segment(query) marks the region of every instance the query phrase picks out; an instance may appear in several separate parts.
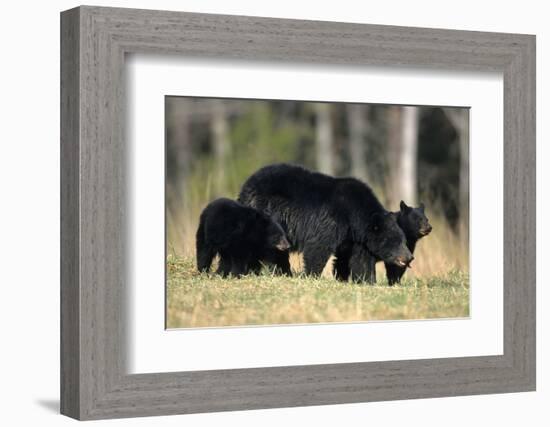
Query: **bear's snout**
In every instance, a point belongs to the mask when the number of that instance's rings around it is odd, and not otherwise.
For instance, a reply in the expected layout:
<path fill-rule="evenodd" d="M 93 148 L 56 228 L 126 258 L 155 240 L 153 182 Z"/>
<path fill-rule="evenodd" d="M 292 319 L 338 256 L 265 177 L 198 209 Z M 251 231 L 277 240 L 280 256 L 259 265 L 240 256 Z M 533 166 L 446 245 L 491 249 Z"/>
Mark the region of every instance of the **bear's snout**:
<path fill-rule="evenodd" d="M 432 230 L 432 227 L 429 223 L 428 225 L 420 229 L 420 232 L 421 236 L 425 236 L 429 234 Z"/>
<path fill-rule="evenodd" d="M 411 262 L 414 260 L 414 256 L 413 255 L 409 253 L 409 254 L 398 257 L 395 260 L 395 262 L 398 266 L 403 267 L 410 267 Z"/>
<path fill-rule="evenodd" d="M 285 251 L 289 249 L 290 248 L 290 244 L 286 238 L 287 237 L 282 237 L 276 245 L 275 247 L 279 250 L 281 251 Z"/>

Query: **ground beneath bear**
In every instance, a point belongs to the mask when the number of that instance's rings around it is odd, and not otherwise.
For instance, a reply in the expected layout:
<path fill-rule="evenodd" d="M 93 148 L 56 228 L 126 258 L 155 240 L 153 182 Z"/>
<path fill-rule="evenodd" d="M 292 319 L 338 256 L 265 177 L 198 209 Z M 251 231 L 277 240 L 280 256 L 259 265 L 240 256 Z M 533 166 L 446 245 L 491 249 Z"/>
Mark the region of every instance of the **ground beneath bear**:
<path fill-rule="evenodd" d="M 169 255 L 167 262 L 167 328 L 174 328 L 319 323 L 386 320 L 421 319 L 469 317 L 469 275 L 465 272 L 453 269 L 447 273 L 427 278 L 405 278 L 400 285 L 389 287 L 384 276 L 374 285 L 343 283 L 329 277 L 313 278 L 300 275 L 291 278 L 275 276 L 266 268 L 258 275 L 224 279 L 214 274 L 198 274 L 193 258 L 180 258 Z"/>

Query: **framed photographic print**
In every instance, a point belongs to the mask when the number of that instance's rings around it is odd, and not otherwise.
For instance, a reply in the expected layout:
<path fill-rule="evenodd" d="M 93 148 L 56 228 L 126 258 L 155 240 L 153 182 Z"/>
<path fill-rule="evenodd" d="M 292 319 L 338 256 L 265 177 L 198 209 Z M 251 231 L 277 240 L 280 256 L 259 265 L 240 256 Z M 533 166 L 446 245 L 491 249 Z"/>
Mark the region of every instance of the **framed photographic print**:
<path fill-rule="evenodd" d="M 94 7 L 84 6 L 61 13 L 61 199 L 61 413 L 80 420 L 328 404 L 535 390 L 535 36 Z"/>

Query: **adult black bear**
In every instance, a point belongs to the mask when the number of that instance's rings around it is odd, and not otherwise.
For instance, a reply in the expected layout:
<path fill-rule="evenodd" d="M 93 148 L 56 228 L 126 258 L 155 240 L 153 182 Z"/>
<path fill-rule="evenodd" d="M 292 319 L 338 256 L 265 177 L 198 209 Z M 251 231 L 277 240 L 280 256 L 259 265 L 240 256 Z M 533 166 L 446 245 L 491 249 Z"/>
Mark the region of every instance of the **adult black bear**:
<path fill-rule="evenodd" d="M 275 252 L 285 253 L 288 259 L 289 243 L 281 226 L 264 213 L 226 198 L 220 198 L 210 203 L 201 213 L 199 226 L 196 235 L 197 266 L 199 271 L 204 272 L 209 270 L 213 259 L 217 253 L 221 257 L 217 273 L 226 276 L 230 273 L 237 277 L 252 271 L 257 273 L 260 269 L 260 261 L 266 258 L 271 258 Z"/>
<path fill-rule="evenodd" d="M 431 232 L 432 228 L 427 217 L 426 218 L 424 204 L 420 203 L 419 208 L 408 207 L 405 202 L 401 200 L 400 205 L 400 211 L 396 213 L 397 215 L 397 223 L 404 232 L 407 242 L 407 246 L 411 253 L 414 253 L 417 241 Z M 397 266 L 393 264 L 385 263 L 386 271 L 389 284 L 392 285 L 400 281 L 406 270 L 406 267 Z"/>
<path fill-rule="evenodd" d="M 407 247 L 403 231 L 398 227 L 395 215 L 385 210 L 369 187 L 365 184 L 353 178 L 336 178 L 313 172 L 301 167 L 287 164 L 277 164 L 264 167 L 252 175 L 243 185 L 239 197 L 241 203 L 265 212 L 281 224 L 291 245 L 291 250 L 303 252 L 306 274 L 319 275 L 332 253 L 336 256 L 335 268 L 337 278 L 346 280 L 350 273 L 349 261 L 354 245 L 360 245 L 366 248 L 372 257 L 406 267 L 414 259 Z M 278 264 L 281 269 L 287 268 L 288 258 Z"/>
<path fill-rule="evenodd" d="M 425 213 L 425 208 L 422 203 L 416 208 L 407 206 L 405 202 L 401 200 L 400 205 L 400 210 L 394 213 L 396 216 L 398 225 L 403 231 L 405 235 L 408 248 L 413 255 L 417 243 L 419 239 L 429 234 L 433 230 Z M 351 258 L 350 263 L 354 278 L 370 277 L 375 276 L 375 269 L 370 253 L 359 247 L 354 249 Z M 388 283 L 392 285 L 400 281 L 406 270 L 406 267 L 385 262 L 385 265 Z"/>

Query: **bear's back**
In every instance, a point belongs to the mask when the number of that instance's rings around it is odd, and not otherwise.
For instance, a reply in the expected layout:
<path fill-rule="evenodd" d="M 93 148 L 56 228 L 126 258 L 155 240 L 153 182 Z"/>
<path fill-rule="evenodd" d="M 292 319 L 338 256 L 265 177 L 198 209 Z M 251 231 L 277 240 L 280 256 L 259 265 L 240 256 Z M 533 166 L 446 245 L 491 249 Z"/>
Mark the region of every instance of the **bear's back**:
<path fill-rule="evenodd" d="M 343 178 L 337 178 L 337 189 L 335 192 L 339 200 L 338 204 L 348 206 L 351 210 L 356 211 L 373 213 L 374 212 L 385 212 L 385 209 L 380 202 L 370 187 L 366 184 L 354 178 L 348 177 Z"/>
<path fill-rule="evenodd" d="M 202 212 L 201 216 L 204 216 L 205 218 L 224 217 L 228 218 L 237 217 L 241 215 L 245 211 L 249 208 L 233 200 L 226 198 L 218 198 L 209 203 Z"/>
<path fill-rule="evenodd" d="M 260 169 L 249 178 L 243 186 L 238 200 L 247 205 L 258 207 L 262 205 L 261 201 L 267 199 L 278 199 L 301 206 L 310 206 L 327 205 L 334 209 L 380 211 L 384 209 L 368 185 L 354 178 L 336 178 L 317 172 L 310 171 L 300 166 L 281 163 L 267 166 Z"/>

